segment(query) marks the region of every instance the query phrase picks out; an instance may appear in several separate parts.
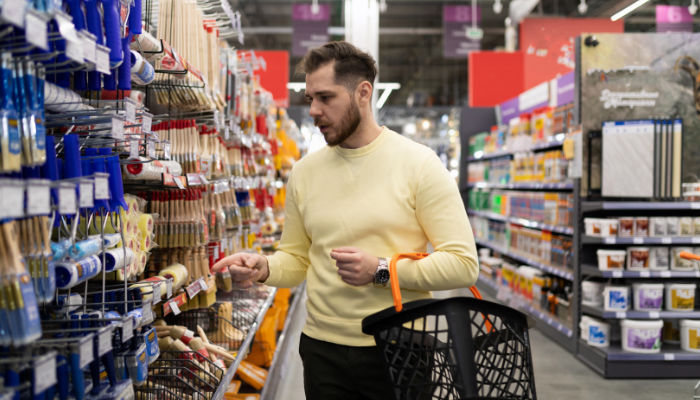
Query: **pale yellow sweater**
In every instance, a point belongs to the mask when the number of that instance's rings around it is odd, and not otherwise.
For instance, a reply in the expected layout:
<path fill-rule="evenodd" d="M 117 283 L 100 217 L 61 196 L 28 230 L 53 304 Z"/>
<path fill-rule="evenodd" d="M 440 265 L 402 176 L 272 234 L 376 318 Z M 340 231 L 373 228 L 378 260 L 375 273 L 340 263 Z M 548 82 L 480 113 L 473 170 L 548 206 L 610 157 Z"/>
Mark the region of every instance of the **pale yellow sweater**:
<path fill-rule="evenodd" d="M 430 291 L 469 287 L 475 283 L 478 275 L 478 264 L 474 239 L 456 183 L 431 149 L 384 128 L 380 136 L 371 143 L 358 149 L 327 147 L 306 156 L 294 166 L 288 183 L 285 222 L 279 250 L 268 258 L 270 274 L 265 284 L 280 287 L 294 287 L 306 279 L 308 298 L 307 305 L 308 315 L 303 332 L 314 339 L 350 346 L 374 346 L 374 338 L 361 332 L 361 321 L 365 317 L 393 304 L 390 288 L 377 288 L 371 283 L 360 288 L 342 282 L 330 253 L 332 249 L 345 246 L 358 247 L 375 256 L 389 258 L 399 252 L 425 252 L 429 241 L 436 250 L 428 257 L 419 261 L 403 260 L 396 264 L 404 302 L 431 297 Z"/>

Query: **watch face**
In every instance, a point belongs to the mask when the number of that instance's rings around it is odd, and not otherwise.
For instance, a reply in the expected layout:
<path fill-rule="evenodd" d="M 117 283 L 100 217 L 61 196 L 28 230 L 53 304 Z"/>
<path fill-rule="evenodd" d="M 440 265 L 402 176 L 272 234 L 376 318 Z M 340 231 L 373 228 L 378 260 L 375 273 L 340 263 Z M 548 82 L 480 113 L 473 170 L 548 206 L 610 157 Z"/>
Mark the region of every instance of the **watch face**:
<path fill-rule="evenodd" d="M 377 284 L 381 284 L 383 285 L 389 282 L 390 275 L 389 274 L 389 270 L 387 269 L 378 269 L 375 276 L 375 281 Z"/>

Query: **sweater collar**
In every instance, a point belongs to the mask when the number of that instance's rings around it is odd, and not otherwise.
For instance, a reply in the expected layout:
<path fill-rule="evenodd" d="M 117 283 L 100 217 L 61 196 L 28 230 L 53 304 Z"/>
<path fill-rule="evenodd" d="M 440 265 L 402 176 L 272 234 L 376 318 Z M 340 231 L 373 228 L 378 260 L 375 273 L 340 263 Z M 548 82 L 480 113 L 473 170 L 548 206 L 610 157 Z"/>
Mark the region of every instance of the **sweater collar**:
<path fill-rule="evenodd" d="M 335 152 L 341 156 L 347 158 L 352 158 L 361 157 L 371 153 L 377 149 L 386 139 L 390 135 L 388 128 L 384 125 L 378 137 L 368 144 L 359 148 L 350 149 L 337 146 L 331 147 Z"/>

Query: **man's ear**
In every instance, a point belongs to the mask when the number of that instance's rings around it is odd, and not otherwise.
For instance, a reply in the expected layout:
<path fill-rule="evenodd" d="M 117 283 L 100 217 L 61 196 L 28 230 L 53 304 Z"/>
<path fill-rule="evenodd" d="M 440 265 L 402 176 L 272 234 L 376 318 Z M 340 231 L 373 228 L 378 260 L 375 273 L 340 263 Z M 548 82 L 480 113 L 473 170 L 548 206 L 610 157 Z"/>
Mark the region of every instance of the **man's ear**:
<path fill-rule="evenodd" d="M 355 92 L 357 97 L 358 103 L 363 105 L 371 102 L 372 96 L 373 87 L 371 83 L 365 80 L 360 83 L 357 88 Z"/>

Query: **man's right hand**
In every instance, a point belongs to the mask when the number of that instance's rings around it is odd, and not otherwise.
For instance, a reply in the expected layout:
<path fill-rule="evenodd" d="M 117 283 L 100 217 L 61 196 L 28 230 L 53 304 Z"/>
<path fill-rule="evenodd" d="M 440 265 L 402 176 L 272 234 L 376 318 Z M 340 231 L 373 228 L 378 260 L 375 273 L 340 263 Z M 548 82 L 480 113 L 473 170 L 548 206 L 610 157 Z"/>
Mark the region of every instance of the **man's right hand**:
<path fill-rule="evenodd" d="M 254 282 L 264 282 L 269 276 L 269 269 L 267 259 L 261 255 L 256 253 L 237 253 L 226 257 L 216 263 L 212 268 L 212 272 L 216 273 L 228 268 L 232 281 L 240 287 L 247 288 L 251 287 Z"/>

